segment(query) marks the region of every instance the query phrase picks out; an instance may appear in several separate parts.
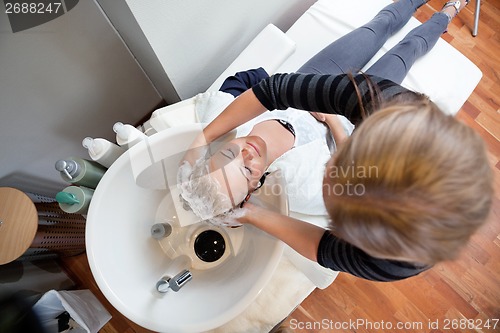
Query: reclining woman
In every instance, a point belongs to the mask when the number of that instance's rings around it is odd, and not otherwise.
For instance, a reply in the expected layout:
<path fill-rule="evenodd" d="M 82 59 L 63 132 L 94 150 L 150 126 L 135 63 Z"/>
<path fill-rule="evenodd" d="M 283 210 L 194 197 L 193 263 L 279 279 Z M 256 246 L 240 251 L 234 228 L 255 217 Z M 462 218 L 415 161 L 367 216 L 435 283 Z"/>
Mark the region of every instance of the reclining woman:
<path fill-rule="evenodd" d="M 210 152 L 206 159 L 200 159 L 192 169 L 187 162 L 180 170 L 179 175 L 189 174 L 189 181 L 185 182 L 179 179 L 183 195 L 187 202 L 199 202 L 190 205 L 195 214 L 204 219 L 209 219 L 215 216 L 229 211 L 262 185 L 267 175 L 271 173 L 279 173 L 284 180 L 285 188 L 278 190 L 287 194 L 290 211 L 315 215 L 328 215 L 322 196 L 322 177 L 325 165 L 339 142 L 343 141 L 352 130 L 352 124 L 336 115 L 329 115 L 320 122 L 306 112 L 291 109 L 284 111 L 267 112 L 237 127 L 236 139 L 225 143 L 214 152 Z M 201 122 L 206 123 L 217 115 L 236 97 L 265 78 L 269 77 L 263 67 L 240 72 L 226 79 L 217 93 L 205 93 L 197 96 L 195 110 Z M 217 222 L 226 225 L 240 225 L 231 214 L 225 214 L 223 218 L 218 218 Z M 210 177 L 205 177 L 207 168 L 210 172 Z M 196 152 L 193 160 L 199 157 Z"/>
<path fill-rule="evenodd" d="M 399 30 L 425 0 L 401 0 L 385 7 L 371 21 L 334 42 L 311 59 L 294 74 L 278 74 L 264 80 L 239 96 L 204 130 L 193 146 L 210 141 L 268 110 L 295 108 L 309 111 L 343 115 L 356 125 L 356 130 L 340 147 L 327 163 L 323 179 L 323 197 L 331 221 L 329 230 L 263 209 L 250 203 L 245 204 L 240 222 L 251 224 L 282 240 L 304 256 L 326 267 L 367 279 L 381 281 L 397 280 L 416 275 L 438 262 L 454 258 L 470 237 L 487 220 L 492 200 L 492 176 L 483 142 L 473 130 L 443 112 L 424 95 L 403 88 L 400 84 L 415 60 L 430 51 L 453 17 L 467 4 L 461 1 L 448 2 L 426 22 L 413 30 L 363 74 L 353 74 L 363 67 L 393 33 Z M 263 141 L 250 141 L 248 145 L 256 147 L 254 157 L 269 154 Z"/>

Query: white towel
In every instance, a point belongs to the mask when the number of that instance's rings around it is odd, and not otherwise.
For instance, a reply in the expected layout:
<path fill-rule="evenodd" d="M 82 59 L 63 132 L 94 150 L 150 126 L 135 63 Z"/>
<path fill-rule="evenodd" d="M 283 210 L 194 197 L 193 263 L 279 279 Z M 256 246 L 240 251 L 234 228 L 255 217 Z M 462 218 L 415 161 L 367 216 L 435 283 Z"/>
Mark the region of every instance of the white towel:
<path fill-rule="evenodd" d="M 322 188 L 323 175 L 326 164 L 330 157 L 330 152 L 327 146 L 316 140 L 307 144 L 296 147 L 282 155 L 272 163 L 268 170 L 272 172 L 282 172 L 285 180 L 290 209 L 291 211 L 310 215 L 327 215 L 327 211 L 323 201 Z"/>
<path fill-rule="evenodd" d="M 303 274 L 283 255 L 277 268 L 270 281 L 259 294 L 254 302 L 240 315 L 219 328 L 210 331 L 210 333 L 257 333 L 268 332 L 277 324 L 284 319 L 315 289 L 315 285 Z"/>
<path fill-rule="evenodd" d="M 220 91 L 213 91 L 209 92 L 201 93 L 194 97 L 195 107 L 195 112 L 198 122 L 203 123 L 209 123 L 215 119 L 235 98 L 231 94 Z"/>

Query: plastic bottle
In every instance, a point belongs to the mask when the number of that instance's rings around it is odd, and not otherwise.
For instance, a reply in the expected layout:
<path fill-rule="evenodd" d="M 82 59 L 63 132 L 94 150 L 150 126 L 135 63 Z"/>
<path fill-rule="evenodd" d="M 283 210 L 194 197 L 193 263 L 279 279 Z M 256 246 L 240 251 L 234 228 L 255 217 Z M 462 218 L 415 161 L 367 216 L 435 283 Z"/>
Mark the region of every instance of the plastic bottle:
<path fill-rule="evenodd" d="M 105 139 L 101 138 L 96 138 L 86 137 L 82 142 L 83 147 L 87 148 L 90 158 L 103 166 L 109 168 L 119 156 L 125 152 L 125 149 Z"/>
<path fill-rule="evenodd" d="M 155 239 L 159 240 L 163 238 L 168 237 L 172 232 L 172 228 L 171 224 L 167 223 L 155 223 L 151 228 L 151 236 Z"/>
<path fill-rule="evenodd" d="M 113 125 L 113 130 L 116 134 L 116 140 L 119 145 L 128 148 L 130 148 L 141 141 L 148 137 L 142 132 L 140 130 L 129 124 L 125 124 L 118 122 Z"/>
<path fill-rule="evenodd" d="M 58 160 L 55 165 L 56 170 L 60 172 L 62 179 L 70 183 L 95 189 L 106 170 L 106 168 L 94 161 L 91 161 L 75 157 L 71 157 L 64 159 Z"/>
<path fill-rule="evenodd" d="M 56 194 L 55 198 L 59 205 L 62 210 L 68 213 L 82 214 L 86 214 L 88 211 L 89 205 L 92 198 L 94 192 L 92 189 L 81 186 L 82 187 L 74 186 L 69 186 L 64 189 Z"/>

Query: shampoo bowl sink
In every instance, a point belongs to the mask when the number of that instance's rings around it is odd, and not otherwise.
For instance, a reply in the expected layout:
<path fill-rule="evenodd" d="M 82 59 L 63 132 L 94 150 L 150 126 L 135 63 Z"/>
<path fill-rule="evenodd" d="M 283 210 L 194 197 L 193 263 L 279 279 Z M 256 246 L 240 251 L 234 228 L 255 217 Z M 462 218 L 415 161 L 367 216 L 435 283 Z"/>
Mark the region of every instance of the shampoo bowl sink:
<path fill-rule="evenodd" d="M 270 279 L 282 255 L 283 243 L 257 229 L 247 225 L 237 228 L 220 228 L 201 222 L 183 226 L 179 223 L 174 202 L 176 195 L 168 189 L 176 184 L 170 184 L 177 172 L 177 164 L 184 151 L 201 128 L 198 123 L 187 126 L 172 128 L 156 134 L 132 147 L 109 168 L 95 191 L 87 217 L 86 244 L 90 267 L 100 289 L 113 306 L 125 316 L 139 325 L 154 331 L 165 332 L 204 332 L 223 325 L 243 312 L 256 297 Z M 226 253 L 215 262 L 207 263 L 197 258 L 191 248 L 195 237 L 208 229 L 218 231 L 226 241 Z M 266 186 L 280 185 L 281 179 L 270 177 L 253 200 L 285 214 L 288 210 L 286 196 L 275 191 L 265 191 Z M 156 284 L 162 277 L 179 273 L 182 267 L 188 269 L 193 277 L 177 292 L 170 290 L 164 294 L 157 291 Z M 152 224 L 167 222 L 172 225 L 172 234 L 158 241 L 151 236 Z"/>

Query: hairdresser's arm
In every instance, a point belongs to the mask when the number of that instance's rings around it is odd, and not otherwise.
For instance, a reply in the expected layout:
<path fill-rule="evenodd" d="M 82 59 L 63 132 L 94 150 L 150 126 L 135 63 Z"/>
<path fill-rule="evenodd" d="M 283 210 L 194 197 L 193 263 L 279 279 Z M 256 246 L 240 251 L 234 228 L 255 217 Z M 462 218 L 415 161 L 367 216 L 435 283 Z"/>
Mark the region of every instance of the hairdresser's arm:
<path fill-rule="evenodd" d="M 203 130 L 204 140 L 208 143 L 212 142 L 223 135 L 263 113 L 267 110 L 259 101 L 251 89 L 249 89 L 238 97 L 218 116 Z"/>
<path fill-rule="evenodd" d="M 283 241 L 303 256 L 313 261 L 317 261 L 317 254 L 320 240 L 325 232 L 325 229 L 306 222 L 302 221 L 262 208 L 258 206 L 248 203 L 244 205 L 247 212 L 239 221 L 243 223 L 251 224 L 273 236 Z"/>
<path fill-rule="evenodd" d="M 372 112 L 371 107 L 371 94 L 368 88 L 370 81 L 379 91 L 378 96 L 387 101 L 399 94 L 410 91 L 389 80 L 373 76 L 368 77 L 361 74 L 354 75 L 352 80 L 345 74 L 335 76 L 326 74 L 308 74 L 293 73 L 289 74 L 275 74 L 251 87 L 259 101 L 269 110 L 284 110 L 290 107 L 301 110 L 331 114 L 338 114 L 343 115 L 357 126 L 363 119 L 362 110 L 359 103 L 358 95 L 362 97 L 362 102 L 366 109 L 367 115 Z"/>
<path fill-rule="evenodd" d="M 247 203 L 245 207 L 247 213 L 238 221 L 251 224 L 286 243 L 304 257 L 317 262 L 322 266 L 336 271 L 345 272 L 364 279 L 376 281 L 392 281 L 399 280 L 416 275 L 430 267 L 411 263 L 377 258 L 373 257 L 322 228 L 306 222 L 302 221 Z"/>
<path fill-rule="evenodd" d="M 294 73 L 288 74 L 275 74 L 261 81 L 256 85 L 251 87 L 259 101 L 269 110 L 284 110 L 290 107 L 301 110 L 331 114 L 339 114 L 345 116 L 354 123 L 361 121 L 360 109 L 357 106 L 357 100 L 350 98 L 353 91 L 355 91 L 355 87 L 347 75 L 306 74 Z"/>

